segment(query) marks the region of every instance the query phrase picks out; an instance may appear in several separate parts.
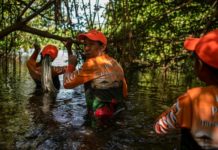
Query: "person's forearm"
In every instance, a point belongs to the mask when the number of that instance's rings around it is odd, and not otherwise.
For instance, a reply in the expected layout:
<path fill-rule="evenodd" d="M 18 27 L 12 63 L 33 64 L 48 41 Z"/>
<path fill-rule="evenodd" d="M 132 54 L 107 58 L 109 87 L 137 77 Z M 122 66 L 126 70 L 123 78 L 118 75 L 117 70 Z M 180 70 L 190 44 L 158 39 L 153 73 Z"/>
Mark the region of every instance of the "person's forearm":
<path fill-rule="evenodd" d="M 74 84 L 74 80 L 75 74 L 71 72 L 66 72 L 65 74 L 64 72 L 63 82 L 64 80 L 63 84 L 65 89 L 66 88 L 67 89 L 76 87 L 77 85 L 78 84 Z"/>
<path fill-rule="evenodd" d="M 176 115 L 175 115 L 173 110 L 175 109 L 176 105 L 174 105 L 170 110 L 162 114 L 160 118 L 156 121 L 154 128 L 156 133 L 160 134 L 164 134 L 168 132 L 168 130 L 173 129 L 177 128 L 176 127 L 177 121 Z"/>
<path fill-rule="evenodd" d="M 31 59 L 36 60 L 40 51 L 35 49 L 33 53 L 30 58 Z"/>
<path fill-rule="evenodd" d="M 72 88 L 76 87 L 76 86 L 84 84 L 89 81 L 93 80 L 93 77 L 91 76 L 85 75 L 87 76 L 81 75 L 81 70 L 76 70 L 72 72 L 68 72 L 64 73 L 63 83 L 64 87 L 65 88 L 69 89 Z"/>
<path fill-rule="evenodd" d="M 52 66 L 52 75 L 56 76 L 54 75 L 60 75 L 65 73 L 66 72 L 71 72 L 75 71 L 75 66 L 74 66 L 70 64 L 67 66 Z"/>
<path fill-rule="evenodd" d="M 40 45 L 38 43 L 34 43 L 33 47 L 34 45 L 34 51 L 30 58 L 31 59 L 36 61 L 36 60 L 41 49 Z"/>

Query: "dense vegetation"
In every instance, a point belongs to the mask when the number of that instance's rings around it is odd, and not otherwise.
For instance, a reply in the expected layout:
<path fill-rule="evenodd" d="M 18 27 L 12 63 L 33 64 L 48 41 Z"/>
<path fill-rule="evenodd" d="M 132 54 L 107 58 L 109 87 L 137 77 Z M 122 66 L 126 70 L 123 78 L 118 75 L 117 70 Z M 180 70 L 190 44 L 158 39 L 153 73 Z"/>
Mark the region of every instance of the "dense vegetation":
<path fill-rule="evenodd" d="M 35 41 L 39 41 L 42 45 L 51 42 L 55 42 L 58 46 L 63 48 L 63 42 L 71 38 L 76 43 L 75 37 L 80 32 L 95 28 L 102 30 L 107 36 L 109 40 L 108 50 L 110 54 L 119 60 L 124 66 L 141 67 L 147 66 L 154 67 L 162 66 L 165 70 L 181 67 L 185 68 L 183 62 L 187 59 L 187 54 L 182 51 L 182 45 L 184 38 L 190 35 L 195 36 L 199 36 L 209 31 L 218 27 L 217 21 L 218 13 L 218 4 L 217 0 L 209 0 L 205 1 L 199 0 L 159 0 L 109 0 L 106 6 L 100 5 L 100 0 L 49 0 L 30 0 L 3 0 L 0 6 L 1 13 L 0 18 L 0 39 L 0 56 L 4 57 L 15 53 L 21 46 L 26 50 L 30 48 Z M 61 42 L 56 42 L 56 40 Z"/>
<path fill-rule="evenodd" d="M 168 67 L 172 68 L 172 66 L 179 67 L 174 64 L 181 66 L 186 58 L 186 53 L 183 53 L 182 49 L 184 38 L 190 35 L 195 36 L 199 36 L 210 30 L 218 27 L 217 20 L 218 15 L 217 6 L 217 1 L 207 1 L 187 0 L 183 1 L 181 0 L 177 1 L 171 0 L 160 1 L 154 0 L 125 0 L 110 2 L 107 6 L 107 21 L 105 27 L 106 32 L 109 34 L 113 44 L 116 48 L 111 52 L 117 55 L 117 58 L 121 58 L 121 62 L 134 62 L 138 64 L 149 66 L 161 66 L 167 69 Z"/>

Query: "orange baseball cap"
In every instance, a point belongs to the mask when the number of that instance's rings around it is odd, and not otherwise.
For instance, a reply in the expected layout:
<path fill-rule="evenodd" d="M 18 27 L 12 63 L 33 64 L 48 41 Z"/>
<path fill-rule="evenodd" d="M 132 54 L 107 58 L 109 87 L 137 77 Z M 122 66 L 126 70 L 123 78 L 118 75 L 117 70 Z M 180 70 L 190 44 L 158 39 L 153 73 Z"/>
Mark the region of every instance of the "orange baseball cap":
<path fill-rule="evenodd" d="M 77 38 L 79 41 L 84 40 L 86 38 L 87 38 L 94 41 L 98 41 L 105 45 L 107 45 L 107 39 L 103 33 L 94 29 L 92 30 L 91 30 L 88 32 L 83 34 L 79 34 Z"/>
<path fill-rule="evenodd" d="M 187 38 L 184 43 L 184 48 L 190 51 L 194 51 L 197 55 L 202 61 L 210 66 L 218 69 L 218 29 L 216 29 L 214 30 L 209 32 L 203 36 L 199 38 Z"/>
<path fill-rule="evenodd" d="M 43 49 L 41 53 L 43 58 L 44 57 L 46 56 L 44 55 L 49 55 L 52 59 L 53 61 L 57 56 L 58 52 L 58 48 L 54 45 L 49 44 L 47 45 L 43 48 Z"/>

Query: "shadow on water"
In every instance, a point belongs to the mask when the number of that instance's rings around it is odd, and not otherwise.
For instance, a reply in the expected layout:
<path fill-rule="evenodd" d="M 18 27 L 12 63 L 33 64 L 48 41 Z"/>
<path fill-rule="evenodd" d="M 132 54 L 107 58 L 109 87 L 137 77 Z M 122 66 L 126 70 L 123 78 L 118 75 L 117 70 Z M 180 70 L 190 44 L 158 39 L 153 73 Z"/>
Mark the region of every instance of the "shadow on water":
<path fill-rule="evenodd" d="M 18 73 L 12 73 L 9 71 L 6 75 L 0 68 L 0 83 L 1 87 L 0 94 L 0 149 L 19 149 L 58 150 L 62 149 L 71 150 L 141 150 L 147 149 L 150 150 L 166 150 L 179 149 L 180 141 L 179 132 L 172 133 L 165 136 L 158 136 L 154 133 L 153 126 L 156 117 L 163 111 L 174 103 L 177 97 L 185 91 L 188 87 L 193 86 L 197 82 L 188 82 L 185 74 L 174 72 L 169 72 L 165 81 L 160 71 L 144 71 L 135 71 L 128 75 L 129 93 L 129 98 L 126 102 L 127 110 L 122 114 L 121 118 L 116 119 L 110 126 L 104 127 L 97 127 L 92 124 L 86 124 L 85 118 L 86 114 L 86 106 L 84 92 L 82 86 L 68 90 L 61 88 L 59 92 L 55 95 L 44 94 L 39 91 L 34 91 L 34 84 L 28 73 L 25 65 L 21 65 L 22 69 L 17 70 Z M 61 81 L 64 77 L 60 76 Z"/>

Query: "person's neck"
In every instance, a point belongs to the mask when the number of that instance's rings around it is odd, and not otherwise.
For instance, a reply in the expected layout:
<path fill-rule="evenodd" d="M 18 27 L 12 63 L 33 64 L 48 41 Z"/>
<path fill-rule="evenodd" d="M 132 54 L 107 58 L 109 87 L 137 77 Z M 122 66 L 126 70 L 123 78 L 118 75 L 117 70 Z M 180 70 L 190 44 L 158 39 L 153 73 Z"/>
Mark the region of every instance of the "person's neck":
<path fill-rule="evenodd" d="M 102 51 L 100 52 L 99 52 L 98 56 L 100 56 L 104 55 L 104 52 Z"/>
<path fill-rule="evenodd" d="M 104 55 L 103 51 L 102 53 L 100 53 L 95 57 L 100 57 Z"/>

